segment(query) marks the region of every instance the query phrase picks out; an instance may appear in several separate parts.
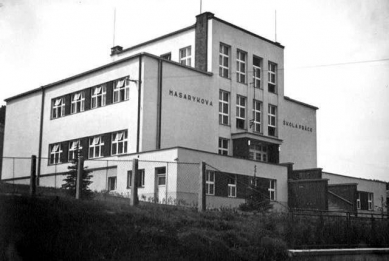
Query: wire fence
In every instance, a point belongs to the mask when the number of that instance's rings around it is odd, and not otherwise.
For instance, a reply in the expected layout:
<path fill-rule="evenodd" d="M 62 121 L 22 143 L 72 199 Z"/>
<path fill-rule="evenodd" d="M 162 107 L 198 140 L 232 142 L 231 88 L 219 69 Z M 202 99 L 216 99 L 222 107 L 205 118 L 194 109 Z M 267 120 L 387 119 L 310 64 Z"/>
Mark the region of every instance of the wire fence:
<path fill-rule="evenodd" d="M 139 201 L 170 205 L 190 206 L 192 207 L 197 206 L 199 185 L 198 181 L 199 171 L 199 163 L 194 163 L 142 160 L 138 160 L 138 182 L 137 187 Z M 133 172 L 133 160 L 129 158 L 121 159 L 88 159 L 84 161 L 84 168 L 92 177 L 89 189 L 94 192 L 99 192 L 106 195 L 117 197 L 130 199 L 131 195 L 131 183 Z M 31 158 L 25 157 L 4 157 L 2 162 L 3 164 L 1 180 L 5 184 L 2 188 L 3 192 L 18 194 L 25 194 L 29 192 L 29 188 L 31 171 Z M 65 191 L 61 190 L 64 180 L 69 174 L 69 167 L 72 163 L 58 163 L 54 164 L 52 158 L 38 158 L 36 165 L 38 176 L 37 178 L 38 182 L 37 193 L 43 194 L 64 195 Z"/>
<path fill-rule="evenodd" d="M 386 215 L 372 214 L 369 216 L 354 216 L 349 213 L 334 212 L 328 211 L 303 211 L 290 211 L 287 215 L 287 227 L 288 233 L 287 238 L 289 247 L 294 248 L 329 248 L 352 247 L 387 247 L 389 244 L 389 220 Z"/>

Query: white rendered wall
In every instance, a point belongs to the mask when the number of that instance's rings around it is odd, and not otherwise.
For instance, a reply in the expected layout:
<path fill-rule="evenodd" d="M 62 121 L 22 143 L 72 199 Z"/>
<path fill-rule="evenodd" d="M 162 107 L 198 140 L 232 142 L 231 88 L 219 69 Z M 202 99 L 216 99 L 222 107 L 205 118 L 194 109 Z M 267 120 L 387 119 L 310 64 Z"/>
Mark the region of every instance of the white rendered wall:
<path fill-rule="evenodd" d="M 3 157 L 24 157 L 29 158 L 33 155 L 38 155 L 39 141 L 40 118 L 41 112 L 41 92 L 38 92 L 7 102 L 6 119 L 4 133 L 4 138 Z M 28 159 L 10 159 L 4 158 L 2 168 L 2 179 L 6 179 L 30 175 L 30 171 L 31 161 Z"/>
<path fill-rule="evenodd" d="M 46 91 L 44 114 L 42 151 L 42 157 L 49 158 L 49 145 L 54 143 L 96 135 L 111 132 L 128 129 L 128 152 L 132 153 L 136 151 L 136 138 L 138 90 L 138 86 L 135 82 L 130 82 L 129 92 L 129 100 L 97 108 L 55 119 L 51 119 L 51 99 L 91 87 L 129 75 L 131 79 L 138 79 L 138 58 L 133 60 L 110 67 L 102 71 L 96 72 L 51 88 Z M 47 161 L 42 161 L 41 168 L 41 173 L 44 174 L 58 172 L 66 172 L 68 164 L 47 165 Z"/>
<path fill-rule="evenodd" d="M 226 156 L 223 156 L 216 154 L 196 151 L 179 148 L 178 158 L 182 162 L 195 162 L 195 163 L 203 161 L 210 166 L 207 169 L 250 176 L 254 176 L 254 170 L 256 165 L 256 176 L 264 178 L 277 180 L 276 185 L 276 201 L 280 202 L 280 204 L 276 203 L 274 205 L 274 209 L 279 210 L 283 210 L 287 204 L 288 200 L 287 177 L 287 168 L 283 166 L 272 164 L 264 163 L 248 160 L 234 158 Z M 198 190 L 199 182 L 198 171 L 192 168 L 192 171 L 180 172 L 177 178 L 178 187 L 178 191 L 192 192 L 196 193 Z M 232 206 L 237 206 L 242 203 L 242 199 L 211 196 L 207 196 L 209 204 L 206 205 L 209 207 L 220 207 L 223 202 L 227 202 Z"/>
<path fill-rule="evenodd" d="M 211 151 L 217 151 L 217 143 L 218 137 L 217 133 L 218 119 L 218 100 L 214 95 L 214 88 L 211 84 L 212 77 L 207 75 L 172 64 L 165 62 L 163 64 L 162 113 L 161 148 L 167 148 L 175 146 L 181 146 L 200 150 Z"/>
<path fill-rule="evenodd" d="M 334 184 L 357 183 L 357 191 L 369 192 L 374 194 L 374 211 L 381 213 L 377 209 L 377 207 L 382 207 L 381 200 L 382 197 L 385 203 L 386 197 L 386 183 L 382 181 L 370 180 L 352 177 L 341 175 L 331 173 L 323 172 L 322 174 L 322 178 L 329 179 L 328 183 L 329 185 Z M 373 211 L 364 211 L 358 210 L 361 212 L 371 213 Z"/>
<path fill-rule="evenodd" d="M 279 130 L 280 136 L 283 140 L 280 153 L 280 162 L 294 162 L 294 169 L 313 168 L 317 168 L 317 139 L 316 116 L 316 110 L 288 100 L 284 100 L 283 109 L 279 115 L 281 122 Z"/>

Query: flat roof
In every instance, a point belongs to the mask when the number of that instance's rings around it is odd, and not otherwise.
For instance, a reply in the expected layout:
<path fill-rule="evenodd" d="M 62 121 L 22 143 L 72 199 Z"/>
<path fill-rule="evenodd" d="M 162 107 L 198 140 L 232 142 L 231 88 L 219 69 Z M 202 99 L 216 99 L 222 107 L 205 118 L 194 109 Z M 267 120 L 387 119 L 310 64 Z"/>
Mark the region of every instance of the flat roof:
<path fill-rule="evenodd" d="M 142 46 L 147 45 L 151 43 L 156 42 L 163 39 L 185 32 L 195 28 L 195 24 L 184 28 L 167 34 L 142 43 L 126 48 L 119 52 L 119 54 L 125 52 L 138 48 Z M 111 56 L 113 56 L 112 53 Z M 114 55 L 116 55 L 115 53 Z"/>
<path fill-rule="evenodd" d="M 284 99 L 298 104 L 301 105 L 305 106 L 312 109 L 318 110 L 319 108 L 315 106 L 299 101 L 291 98 L 287 96 L 284 96 Z"/>
<path fill-rule="evenodd" d="M 126 48 L 119 52 L 119 54 L 138 48 L 164 39 L 173 36 L 190 30 L 195 29 L 196 24 L 192 25 L 181 29 L 161 36 L 145 42 Z M 219 18 L 214 16 L 214 14 L 209 12 L 206 12 L 202 14 L 210 14 L 207 19 L 213 19 L 220 22 L 237 29 L 242 31 L 250 35 L 272 44 L 277 45 L 276 46 L 284 49 L 285 47 L 279 43 L 270 40 L 254 33 L 235 25 Z"/>
<path fill-rule="evenodd" d="M 389 182 L 379 180 L 371 179 L 362 178 L 358 177 L 354 177 L 345 175 L 332 173 L 323 171 L 322 174 L 327 174 L 331 175 L 340 176 L 348 178 L 363 180 L 368 181 L 378 182 L 386 184 L 388 184 Z"/>

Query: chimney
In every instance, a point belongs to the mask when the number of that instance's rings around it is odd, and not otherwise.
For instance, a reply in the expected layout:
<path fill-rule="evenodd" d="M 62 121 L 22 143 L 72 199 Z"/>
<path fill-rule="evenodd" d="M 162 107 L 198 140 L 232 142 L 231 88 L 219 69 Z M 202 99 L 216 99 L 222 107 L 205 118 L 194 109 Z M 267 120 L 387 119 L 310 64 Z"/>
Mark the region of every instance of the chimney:
<path fill-rule="evenodd" d="M 210 12 L 206 12 L 196 16 L 195 35 L 195 68 L 203 71 L 207 71 L 208 69 L 207 65 L 208 43 L 208 38 L 207 40 L 208 32 L 208 20 L 214 17 L 214 14 Z"/>
<path fill-rule="evenodd" d="M 115 46 L 111 48 L 111 56 L 118 54 L 123 50 L 123 47 L 119 46 Z"/>

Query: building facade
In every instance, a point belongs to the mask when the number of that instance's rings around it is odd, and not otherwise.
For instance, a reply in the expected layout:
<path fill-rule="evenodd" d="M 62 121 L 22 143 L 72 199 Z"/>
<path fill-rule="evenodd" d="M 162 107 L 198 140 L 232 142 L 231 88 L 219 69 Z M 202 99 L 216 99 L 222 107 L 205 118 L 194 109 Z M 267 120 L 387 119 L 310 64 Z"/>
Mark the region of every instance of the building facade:
<path fill-rule="evenodd" d="M 292 99 L 284 95 L 284 48 L 281 44 L 271 41 L 216 17 L 211 13 L 204 13 L 197 16 L 194 25 L 124 50 L 121 46 L 113 46 L 111 55 L 113 62 L 97 68 L 7 99 L 4 151 L 5 158 L 38 156 L 37 172 L 41 186 L 60 186 L 63 179 L 52 173 L 66 173 L 67 168 L 79 147 L 93 175 L 92 190 L 111 190 L 123 194 L 129 194 L 129 180 L 132 165 L 121 163 L 137 157 L 146 161 L 166 162 L 143 167 L 142 183 L 138 192 L 141 199 L 153 198 L 179 200 L 194 202 L 198 178 L 194 173 L 199 169 L 184 170 L 179 163 L 197 163 L 203 160 L 216 168 L 207 170 L 207 202 L 214 207 L 225 205 L 236 206 L 244 201 L 245 191 L 252 177 L 261 178 L 268 184 L 269 198 L 285 206 L 288 202 L 288 165 L 281 163 L 292 162 L 297 169 L 317 168 L 316 117 L 316 107 Z M 29 161 L 17 164 L 4 158 L 1 180 L 28 184 L 30 168 Z M 229 177 L 224 180 L 218 176 L 223 172 Z"/>

